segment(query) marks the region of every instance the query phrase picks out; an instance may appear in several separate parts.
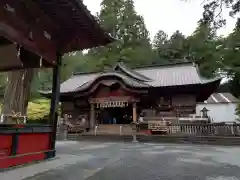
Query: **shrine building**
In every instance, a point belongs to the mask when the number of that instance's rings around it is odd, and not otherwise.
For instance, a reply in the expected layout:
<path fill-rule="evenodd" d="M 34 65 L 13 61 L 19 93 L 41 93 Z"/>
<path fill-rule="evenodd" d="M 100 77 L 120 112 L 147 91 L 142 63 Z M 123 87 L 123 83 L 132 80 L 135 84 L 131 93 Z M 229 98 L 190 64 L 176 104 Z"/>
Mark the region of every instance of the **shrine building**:
<path fill-rule="evenodd" d="M 202 77 L 199 73 L 197 65 L 191 62 L 187 63 L 183 63 L 154 66 L 149 66 L 131 69 L 127 67 L 124 63 L 119 63 L 108 72 L 84 73 L 77 73 L 61 84 L 60 91 L 60 97 L 62 114 L 67 114 L 71 122 L 76 123 L 80 116 L 85 116 L 90 123 L 92 128 L 97 124 L 127 124 L 131 122 L 124 118 L 124 116 L 129 116 L 133 122 L 137 120 L 141 112 L 145 121 L 152 118 L 173 120 L 179 117 L 187 117 L 192 114 L 196 114 L 196 103 L 205 101 L 216 89 L 220 85 L 221 78 L 217 78 L 207 79 Z M 45 93 L 45 96 L 50 96 L 50 93 Z M 114 118 L 114 121 L 108 120 Z"/>

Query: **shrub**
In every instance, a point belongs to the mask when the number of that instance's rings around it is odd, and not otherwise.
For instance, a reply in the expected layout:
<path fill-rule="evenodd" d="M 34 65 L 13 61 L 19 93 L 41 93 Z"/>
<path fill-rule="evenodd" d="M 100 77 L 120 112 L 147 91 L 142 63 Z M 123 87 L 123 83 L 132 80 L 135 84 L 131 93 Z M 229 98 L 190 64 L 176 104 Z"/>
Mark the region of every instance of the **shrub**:
<path fill-rule="evenodd" d="M 239 102 L 235 111 L 236 115 L 238 115 L 239 118 L 238 119 L 240 122 L 240 104 Z"/>
<path fill-rule="evenodd" d="M 50 104 L 50 100 L 46 99 L 36 99 L 34 100 L 30 102 L 29 101 L 27 113 L 28 117 L 29 120 L 27 121 L 34 120 L 46 119 L 46 118 L 49 114 Z"/>

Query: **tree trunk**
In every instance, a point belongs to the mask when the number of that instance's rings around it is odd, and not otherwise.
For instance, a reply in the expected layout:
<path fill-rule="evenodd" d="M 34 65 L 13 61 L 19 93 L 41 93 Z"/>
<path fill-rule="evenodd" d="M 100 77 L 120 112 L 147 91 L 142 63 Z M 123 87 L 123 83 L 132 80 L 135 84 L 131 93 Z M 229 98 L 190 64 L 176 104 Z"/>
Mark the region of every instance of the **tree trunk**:
<path fill-rule="evenodd" d="M 2 113 L 5 115 L 11 115 L 14 113 L 18 113 L 22 116 L 26 116 L 28 103 L 30 94 L 31 87 L 31 83 L 33 79 L 35 69 L 23 69 L 21 70 L 8 72 L 8 78 L 7 85 L 5 90 L 4 97 Z M 11 117 L 5 117 L 4 119 L 4 123 L 9 123 L 7 124 L 15 123 L 12 119 Z"/>

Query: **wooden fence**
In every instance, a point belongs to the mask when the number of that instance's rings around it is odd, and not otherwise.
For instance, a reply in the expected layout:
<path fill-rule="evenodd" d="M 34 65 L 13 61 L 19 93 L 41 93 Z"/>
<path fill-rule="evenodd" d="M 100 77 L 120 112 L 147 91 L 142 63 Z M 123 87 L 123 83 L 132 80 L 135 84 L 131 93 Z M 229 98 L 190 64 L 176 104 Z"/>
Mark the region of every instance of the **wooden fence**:
<path fill-rule="evenodd" d="M 204 124 L 189 123 L 179 124 L 174 124 L 164 123 L 157 121 L 153 122 L 148 122 L 140 123 L 139 126 L 139 130 L 142 131 L 149 130 L 157 134 L 163 134 L 171 136 L 182 136 L 186 137 L 203 136 L 213 136 L 234 137 L 239 136 L 240 138 L 240 124 L 236 123 L 230 124 L 221 123 L 221 124 L 212 123 Z M 80 125 L 74 125 L 68 122 L 66 117 L 64 118 L 59 119 L 57 129 L 57 134 L 60 139 L 66 138 L 66 136 L 70 134 L 74 134 L 79 136 L 83 131 L 84 133 L 84 127 Z"/>
<path fill-rule="evenodd" d="M 167 131 L 165 131 L 165 134 L 172 135 L 192 136 L 240 136 L 240 124 L 175 124 L 173 125 L 167 125 Z"/>

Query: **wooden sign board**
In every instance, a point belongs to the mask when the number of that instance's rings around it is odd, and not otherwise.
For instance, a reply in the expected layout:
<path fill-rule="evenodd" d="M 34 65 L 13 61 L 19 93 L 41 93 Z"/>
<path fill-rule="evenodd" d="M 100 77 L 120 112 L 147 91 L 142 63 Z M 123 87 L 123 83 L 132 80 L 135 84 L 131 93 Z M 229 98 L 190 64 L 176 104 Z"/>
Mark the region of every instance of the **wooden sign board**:
<path fill-rule="evenodd" d="M 148 129 L 152 131 L 167 131 L 167 122 L 165 121 L 149 121 L 148 124 Z"/>

